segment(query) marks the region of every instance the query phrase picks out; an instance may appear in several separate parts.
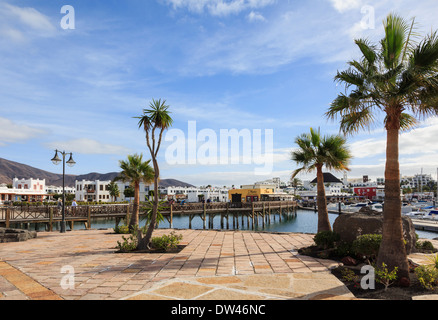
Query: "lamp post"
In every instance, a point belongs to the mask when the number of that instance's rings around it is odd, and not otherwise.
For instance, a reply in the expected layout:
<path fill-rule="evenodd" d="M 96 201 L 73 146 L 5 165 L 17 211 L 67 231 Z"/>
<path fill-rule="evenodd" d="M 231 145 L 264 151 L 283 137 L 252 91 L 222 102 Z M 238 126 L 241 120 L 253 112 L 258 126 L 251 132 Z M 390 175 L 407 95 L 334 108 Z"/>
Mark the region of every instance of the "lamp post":
<path fill-rule="evenodd" d="M 58 150 L 55 150 L 55 156 L 50 160 L 56 165 L 57 165 L 62 161 L 63 163 L 63 189 L 62 210 L 62 215 L 61 228 L 60 232 L 63 233 L 67 232 L 66 231 L 65 214 L 65 165 L 65 161 L 66 155 L 70 155 L 70 157 L 67 163 L 70 167 L 72 167 L 77 163 L 73 160 L 72 155 L 72 153 L 67 153 L 64 151 L 62 152 Z M 63 159 L 61 160 L 58 156 L 58 152 L 62 155 Z"/>

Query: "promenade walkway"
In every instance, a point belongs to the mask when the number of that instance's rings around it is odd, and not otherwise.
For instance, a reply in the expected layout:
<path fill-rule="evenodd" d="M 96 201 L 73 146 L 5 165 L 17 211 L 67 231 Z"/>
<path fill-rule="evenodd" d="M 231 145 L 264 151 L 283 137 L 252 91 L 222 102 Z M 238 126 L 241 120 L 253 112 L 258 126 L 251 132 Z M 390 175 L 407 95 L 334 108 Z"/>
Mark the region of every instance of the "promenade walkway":
<path fill-rule="evenodd" d="M 331 267 L 337 266 L 337 262 L 298 255 L 297 249 L 313 244 L 313 235 L 285 233 L 262 233 L 242 231 L 177 230 L 183 237 L 182 243 L 187 246 L 179 253 L 164 253 L 145 254 L 133 253 L 123 254 L 115 253 L 115 247 L 122 237 L 109 230 L 78 230 L 65 233 L 39 233 L 37 238 L 25 242 L 0 244 L 0 300 L 24 299 L 39 300 L 106 300 L 129 299 L 135 300 L 174 299 L 213 300 L 318 299 L 353 299 L 354 297 L 340 281 L 328 272 Z M 155 230 L 154 236 L 169 234 L 171 230 Z"/>

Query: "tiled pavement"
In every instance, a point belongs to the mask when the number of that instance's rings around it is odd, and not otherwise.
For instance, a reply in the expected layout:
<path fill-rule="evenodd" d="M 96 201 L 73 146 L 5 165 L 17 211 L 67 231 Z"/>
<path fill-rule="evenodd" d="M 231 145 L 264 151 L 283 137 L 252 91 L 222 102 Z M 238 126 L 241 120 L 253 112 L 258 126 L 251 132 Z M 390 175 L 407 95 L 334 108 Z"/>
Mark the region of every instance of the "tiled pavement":
<path fill-rule="evenodd" d="M 0 244 L 0 300 L 19 299 L 111 300 L 120 299 L 146 300 L 161 299 L 197 299 L 201 300 L 216 299 L 228 300 L 243 299 L 352 299 L 352 295 L 339 280 L 330 274 L 329 268 L 338 265 L 333 261 L 298 255 L 297 249 L 313 244 L 313 235 L 284 233 L 261 233 L 242 231 L 177 230 L 183 237 L 182 244 L 188 245 L 180 252 L 163 254 L 115 253 L 115 247 L 122 237 L 111 230 L 76 230 L 64 234 L 41 232 L 37 238 L 25 242 Z M 155 230 L 154 236 L 169 234 L 171 230 Z"/>

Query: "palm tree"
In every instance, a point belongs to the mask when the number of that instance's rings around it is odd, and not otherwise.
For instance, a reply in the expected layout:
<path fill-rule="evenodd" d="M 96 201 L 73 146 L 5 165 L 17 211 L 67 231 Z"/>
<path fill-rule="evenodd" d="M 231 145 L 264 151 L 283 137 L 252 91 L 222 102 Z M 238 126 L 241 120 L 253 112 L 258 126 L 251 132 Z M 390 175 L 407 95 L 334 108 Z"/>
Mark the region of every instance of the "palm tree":
<path fill-rule="evenodd" d="M 148 184 L 152 182 L 154 177 L 154 171 L 149 164 L 150 160 L 143 162 L 143 155 L 133 154 L 135 155 L 128 155 L 126 162 L 120 159 L 119 164 L 122 171 L 119 176 L 114 179 L 115 181 L 120 180 L 125 182 L 129 182 L 134 189 L 134 208 L 133 213 L 130 220 L 129 227 L 132 231 L 134 227 L 139 225 L 139 221 L 140 183 L 142 182 Z"/>
<path fill-rule="evenodd" d="M 385 172 L 385 203 L 383 217 L 383 223 L 382 242 L 377 261 L 378 265 L 386 264 L 390 268 L 398 267 L 400 277 L 408 278 L 408 262 L 404 243 L 401 214 L 399 152 L 399 135 L 401 131 L 413 128 L 417 124 L 417 118 L 438 115 L 438 39 L 437 32 L 433 32 L 424 38 L 419 44 L 412 41 L 414 21 L 410 24 L 399 16 L 390 13 L 384 23 L 385 35 L 379 46 L 375 45 L 364 39 L 354 40 L 362 54 L 362 59 L 349 61 L 350 68 L 337 74 L 335 80 L 345 85 L 347 91 L 338 95 L 331 105 L 326 115 L 333 120 L 340 115 L 340 129 L 345 133 L 354 133 L 362 129 L 371 127 L 377 120 L 376 114 L 380 110 L 385 117 L 383 123 L 387 133 L 386 163 Z"/>
<path fill-rule="evenodd" d="M 159 206 L 159 195 L 158 190 L 159 176 L 160 172 L 157 159 L 158 154 L 161 144 L 163 132 L 169 128 L 172 125 L 173 121 L 168 110 L 169 106 L 166 105 L 166 101 L 161 99 L 157 100 L 152 99 L 152 102 L 150 102 L 149 109 L 144 109 L 142 116 L 136 118 L 140 119 L 138 123 L 139 127 L 144 129 L 146 136 L 146 143 L 151 155 L 155 175 L 154 176 L 154 197 L 152 214 L 148 228 L 144 237 L 141 237 L 138 246 L 139 249 L 144 249 L 149 248 L 152 234 L 156 224 L 157 217 Z"/>
<path fill-rule="evenodd" d="M 120 191 L 117 184 L 116 185 L 115 181 L 112 181 L 112 182 L 108 184 L 108 188 L 110 196 L 111 196 L 113 201 L 115 201 L 117 197 L 121 196 L 120 195 Z"/>
<path fill-rule="evenodd" d="M 297 137 L 295 141 L 299 148 L 291 153 L 291 159 L 298 164 L 303 166 L 294 171 L 292 175 L 292 180 L 299 173 L 303 171 L 308 172 L 317 171 L 317 195 L 318 217 L 318 232 L 327 231 L 332 231 L 328 216 L 327 204 L 324 185 L 324 178 L 322 170 L 324 166 L 330 170 L 337 170 L 341 171 L 348 170 L 347 166 L 351 157 L 350 152 L 346 145 L 346 140 L 342 137 L 337 135 L 333 135 L 322 137 L 319 131 L 317 132 L 310 128 L 310 134 L 303 134 Z"/>
<path fill-rule="evenodd" d="M 298 178 L 294 177 L 295 178 L 291 178 L 291 186 L 294 187 L 294 197 L 296 197 L 296 193 L 298 186 L 301 186 L 302 185 L 302 181 Z"/>

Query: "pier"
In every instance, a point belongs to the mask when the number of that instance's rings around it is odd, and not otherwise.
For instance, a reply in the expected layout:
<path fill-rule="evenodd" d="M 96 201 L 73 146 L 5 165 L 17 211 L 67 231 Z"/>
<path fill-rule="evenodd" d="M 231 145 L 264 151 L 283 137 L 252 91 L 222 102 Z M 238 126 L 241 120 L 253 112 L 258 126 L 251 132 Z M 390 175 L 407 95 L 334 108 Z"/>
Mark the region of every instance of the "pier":
<path fill-rule="evenodd" d="M 250 229 L 270 224 L 278 218 L 281 223 L 282 215 L 296 214 L 297 203 L 293 201 L 271 201 L 269 202 L 235 203 L 203 203 L 169 204 L 163 207 L 161 214 L 169 222 L 170 228 L 173 228 L 173 217 L 178 216 L 189 216 L 187 229 L 192 229 L 192 221 L 196 216 L 202 219 L 204 229 L 213 229 L 214 218 L 219 218 L 221 229 L 232 229 L 237 230 L 245 225 Z M 55 206 L 36 206 L 31 205 L 18 207 L 0 207 L 0 227 L 8 227 L 19 224 L 22 228 L 29 229 L 33 223 L 36 230 L 40 224 L 44 224 L 46 231 L 53 231 L 53 225 L 62 221 L 60 210 Z M 69 206 L 65 208 L 65 221 L 72 231 L 76 222 L 84 223 L 85 229 L 91 229 L 91 220 L 99 218 L 114 218 L 116 227 L 122 220 L 129 221 L 133 208 L 133 204 L 117 204 L 103 205 L 81 206 L 73 207 Z M 140 204 L 140 217 L 145 216 L 151 206 Z"/>

